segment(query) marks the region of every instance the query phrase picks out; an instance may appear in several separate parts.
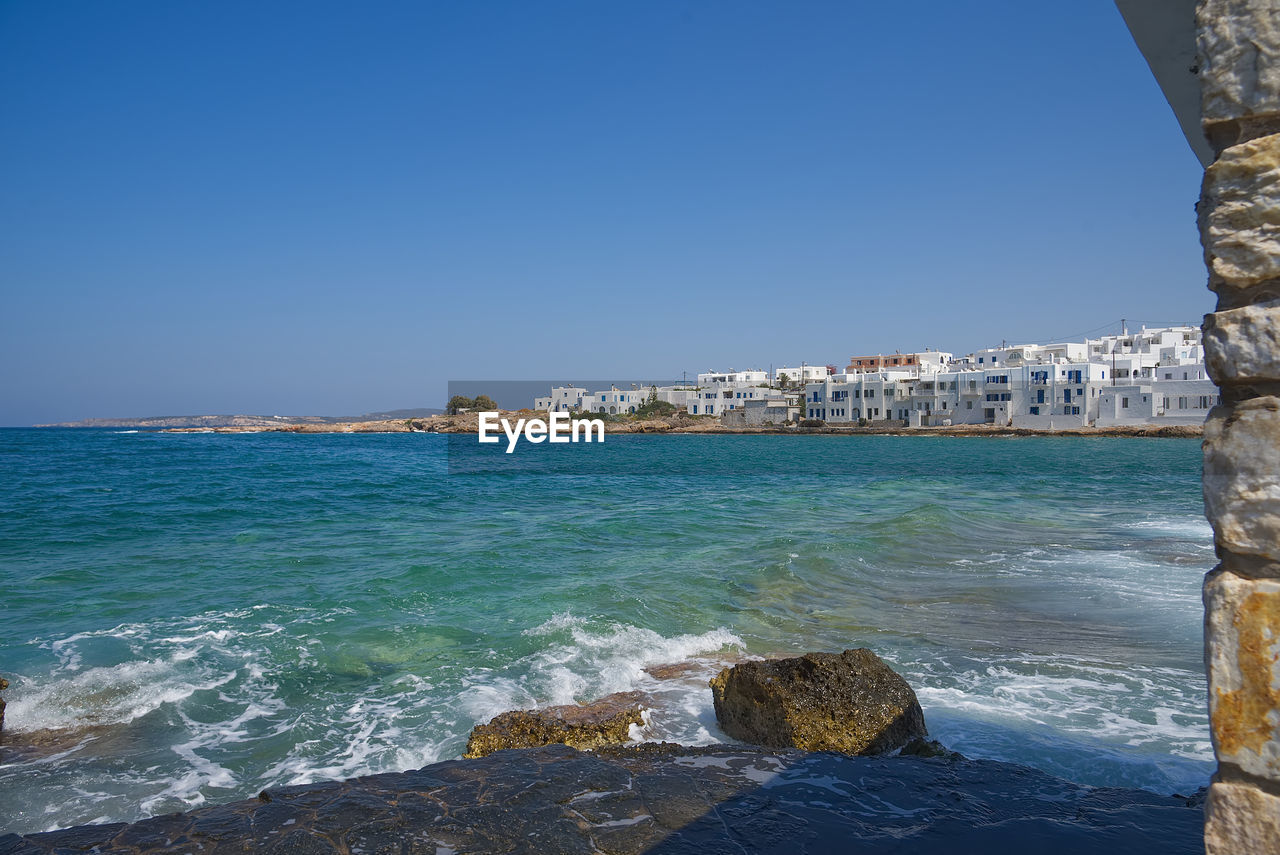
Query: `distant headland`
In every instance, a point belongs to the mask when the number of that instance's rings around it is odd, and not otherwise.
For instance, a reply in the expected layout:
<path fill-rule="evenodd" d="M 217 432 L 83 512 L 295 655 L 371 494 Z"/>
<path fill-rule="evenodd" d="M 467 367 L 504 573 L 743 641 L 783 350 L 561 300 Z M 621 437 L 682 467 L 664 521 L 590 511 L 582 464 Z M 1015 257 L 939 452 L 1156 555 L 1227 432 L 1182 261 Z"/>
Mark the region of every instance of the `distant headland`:
<path fill-rule="evenodd" d="M 125 418 L 93 418 L 76 421 L 33 425 L 35 427 L 158 429 L 185 428 L 235 428 L 258 429 L 300 425 L 329 425 L 427 418 L 444 412 L 433 407 L 384 411 L 355 416 L 310 416 L 252 415 L 240 414 L 131 417 Z"/>

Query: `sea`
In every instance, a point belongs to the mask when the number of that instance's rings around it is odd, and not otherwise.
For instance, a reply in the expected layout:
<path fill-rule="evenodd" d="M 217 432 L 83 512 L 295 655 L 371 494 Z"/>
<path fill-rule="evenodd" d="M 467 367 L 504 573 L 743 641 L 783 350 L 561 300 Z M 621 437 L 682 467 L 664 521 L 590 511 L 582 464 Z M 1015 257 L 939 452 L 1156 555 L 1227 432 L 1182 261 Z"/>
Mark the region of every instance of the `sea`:
<path fill-rule="evenodd" d="M 620 690 L 641 692 L 649 721 L 634 738 L 700 744 L 731 741 L 716 725 L 707 679 L 742 659 L 868 647 L 906 677 L 920 699 L 931 736 L 966 756 L 1021 763 L 1079 783 L 1188 794 L 1205 785 L 1213 769 L 1202 658 L 1201 578 L 1214 564 L 1211 530 L 1202 516 L 1199 440 L 1157 438 L 865 436 L 613 435 L 593 446 L 557 446 L 559 467 L 528 466 L 543 447 L 480 448 L 473 438 L 427 434 L 166 433 L 112 430 L 4 429 L 0 435 L 0 674 L 11 682 L 0 750 L 0 832 L 24 833 L 90 822 L 123 821 L 255 796 L 263 788 L 407 769 L 461 756 L 470 729 L 503 711 L 589 701 Z"/>

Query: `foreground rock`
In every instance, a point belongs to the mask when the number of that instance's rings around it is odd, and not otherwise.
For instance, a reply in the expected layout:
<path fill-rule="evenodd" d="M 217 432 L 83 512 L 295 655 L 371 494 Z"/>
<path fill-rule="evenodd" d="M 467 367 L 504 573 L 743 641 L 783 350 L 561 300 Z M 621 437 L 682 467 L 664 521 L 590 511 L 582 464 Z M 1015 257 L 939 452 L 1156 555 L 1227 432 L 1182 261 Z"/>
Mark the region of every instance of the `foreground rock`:
<path fill-rule="evenodd" d="M 503 752 L 482 759 L 443 762 L 417 771 L 266 791 L 257 799 L 127 824 L 92 826 L 26 836 L 0 836 L 0 855 L 51 855 L 56 852 L 94 851 L 107 855 L 130 853 L 411 853 L 698 853 L 948 853 L 1035 852 L 1039 855 L 1091 852 L 1200 853 L 1201 809 L 1195 800 L 1140 791 L 1080 787 L 1027 768 L 989 761 L 950 761 L 905 757 L 853 757 L 722 746 L 701 749 L 646 745 L 584 753 L 562 746 Z"/>
<path fill-rule="evenodd" d="M 742 741 L 774 748 L 796 748 L 808 751 L 835 751 L 856 756 L 889 752 L 927 734 L 922 710 L 910 685 L 868 649 L 862 648 L 841 653 L 812 653 L 796 658 L 748 662 L 724 669 L 710 682 L 717 719 L 726 734 Z"/>
<path fill-rule="evenodd" d="M 3 730 L 4 716 L 6 705 L 4 699 L 0 696 L 0 730 Z M 9 684 L 7 680 L 3 678 L 0 678 L 0 692 L 8 688 Z"/>
<path fill-rule="evenodd" d="M 592 749 L 610 745 L 619 745 L 629 741 L 631 725 L 644 725 L 639 693 L 616 693 L 587 705 L 565 705 L 536 710 L 505 712 L 485 724 L 476 726 L 471 732 L 464 757 L 475 758 L 487 756 L 495 751 L 512 748 L 529 748 L 557 744 L 563 744 L 580 749 Z"/>

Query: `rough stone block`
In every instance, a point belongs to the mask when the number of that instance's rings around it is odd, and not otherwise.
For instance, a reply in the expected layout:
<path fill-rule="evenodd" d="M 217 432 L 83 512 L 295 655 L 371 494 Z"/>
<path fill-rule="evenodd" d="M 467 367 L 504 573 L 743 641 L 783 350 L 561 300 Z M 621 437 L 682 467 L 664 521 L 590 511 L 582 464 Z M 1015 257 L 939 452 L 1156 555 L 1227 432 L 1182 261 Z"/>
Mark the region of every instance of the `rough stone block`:
<path fill-rule="evenodd" d="M 632 726 L 643 726 L 645 722 L 640 695 L 633 692 L 612 694 L 587 705 L 567 705 L 535 710 L 504 712 L 486 724 L 475 726 L 469 737 L 464 758 L 480 758 L 499 750 L 561 744 L 580 749 L 592 749 L 607 745 L 624 744 L 630 739 Z"/>
<path fill-rule="evenodd" d="M 923 713 L 911 685 L 867 648 L 839 653 L 811 653 L 795 658 L 745 662 L 723 670 L 710 682 L 717 719 L 726 734 L 746 742 L 809 751 L 836 751 L 849 754 L 874 754 L 895 750 L 915 738 L 927 736 Z"/>
<path fill-rule="evenodd" d="M 1271 381 L 1280 380 L 1280 299 L 1207 315 L 1204 324 L 1204 344 L 1209 375 L 1218 383 Z"/>
<path fill-rule="evenodd" d="M 1253 775 L 1280 782 L 1280 580 L 1247 579 L 1221 569 L 1207 577 L 1203 592 L 1206 610 L 1206 662 L 1209 684 L 1211 733 L 1219 762 L 1232 764 Z"/>
<path fill-rule="evenodd" d="M 1207 855 L 1242 855 L 1246 853 L 1280 853 L 1280 799 L 1245 784 L 1216 782 L 1211 785 L 1205 806 L 1205 847 Z"/>
<path fill-rule="evenodd" d="M 1219 407 L 1212 411 L 1205 425 L 1203 447 L 1203 486 L 1206 515 L 1214 527 L 1216 544 L 1236 554 L 1257 556 L 1280 562 L 1280 398 L 1266 396 L 1243 401 L 1233 408 Z"/>
<path fill-rule="evenodd" d="M 1199 71 L 1202 99 L 1202 116 L 1206 124 L 1280 112 L 1280 9 L 1273 0 L 1202 0 L 1197 11 Z"/>
<path fill-rule="evenodd" d="M 1210 287 L 1216 290 L 1246 288 L 1280 276 L 1280 133 L 1227 148 L 1205 172 L 1199 209 L 1201 238 L 1210 275 Z"/>

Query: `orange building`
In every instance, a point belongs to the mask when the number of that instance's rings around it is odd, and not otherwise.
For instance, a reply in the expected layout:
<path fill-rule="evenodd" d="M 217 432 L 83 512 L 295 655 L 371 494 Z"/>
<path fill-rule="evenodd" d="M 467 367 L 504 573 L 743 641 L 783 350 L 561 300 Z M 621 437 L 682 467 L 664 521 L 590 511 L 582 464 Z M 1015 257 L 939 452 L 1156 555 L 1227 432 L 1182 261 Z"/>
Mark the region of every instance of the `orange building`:
<path fill-rule="evenodd" d="M 918 354 L 909 354 L 895 353 L 891 355 L 881 355 L 865 357 L 851 357 L 850 363 L 846 368 L 846 373 L 862 373 L 876 371 L 886 368 L 898 368 L 917 367 L 920 361 Z"/>

